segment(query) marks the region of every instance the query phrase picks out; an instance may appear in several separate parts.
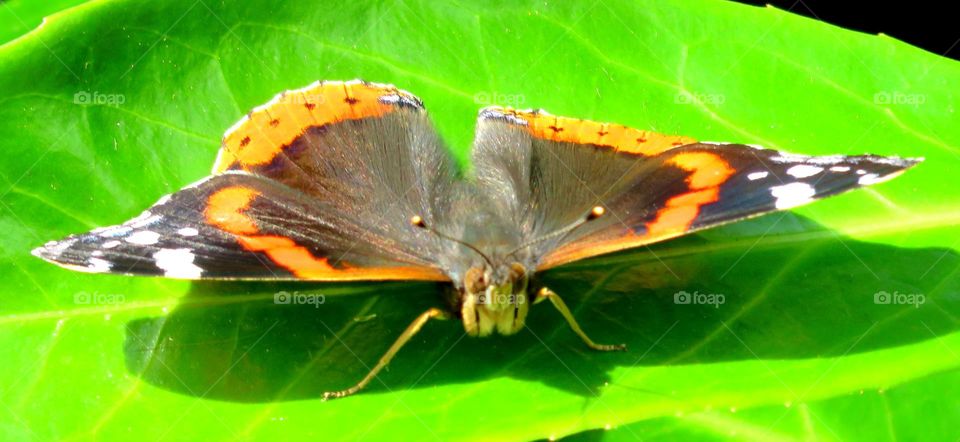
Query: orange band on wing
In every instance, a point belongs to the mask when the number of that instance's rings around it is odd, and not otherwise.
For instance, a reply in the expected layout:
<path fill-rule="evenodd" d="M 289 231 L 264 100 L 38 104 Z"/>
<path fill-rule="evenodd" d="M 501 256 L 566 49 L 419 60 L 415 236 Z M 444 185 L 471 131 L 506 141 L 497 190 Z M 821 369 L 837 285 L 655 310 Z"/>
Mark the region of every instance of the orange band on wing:
<path fill-rule="evenodd" d="M 663 208 L 658 211 L 655 220 L 646 224 L 647 228 L 646 237 L 658 237 L 685 232 L 693 222 L 698 214 L 701 206 L 718 200 L 719 188 L 709 188 L 698 191 L 692 191 L 669 199 Z"/>
<path fill-rule="evenodd" d="M 299 278 L 309 280 L 427 280 L 446 281 L 448 277 L 438 270 L 425 267 L 374 267 L 368 268 L 347 266 L 346 263 L 341 263 L 346 267 L 336 268 L 331 265 L 328 258 L 317 258 L 306 248 L 295 243 L 292 239 L 278 236 L 262 235 L 258 236 L 239 236 L 238 241 L 247 250 L 264 253 L 273 262 L 285 268 Z"/>
<path fill-rule="evenodd" d="M 686 180 L 690 190 L 682 194 L 674 196 L 667 200 L 663 208 L 658 211 L 655 219 L 647 224 L 647 231 L 644 237 L 655 238 L 685 232 L 689 229 L 703 206 L 717 201 L 719 197 L 719 186 L 735 173 L 728 163 L 717 154 L 706 152 L 684 152 L 676 155 L 667 162 L 691 173 Z"/>
<path fill-rule="evenodd" d="M 668 164 L 672 164 L 692 173 L 687 180 L 691 189 L 701 189 L 718 186 L 727 180 L 735 171 L 724 159 L 715 153 L 707 152 L 684 152 L 676 155 L 668 161 Z"/>
<path fill-rule="evenodd" d="M 258 232 L 258 228 L 252 219 L 242 212 L 247 209 L 254 198 L 260 193 L 250 188 L 239 186 L 235 186 L 222 189 L 212 194 L 208 199 L 204 214 L 207 223 L 234 234 L 249 234 Z"/>
<path fill-rule="evenodd" d="M 498 114 L 508 121 L 522 121 L 527 130 L 535 137 L 558 142 L 567 142 L 579 144 L 589 144 L 613 148 L 621 152 L 650 156 L 655 155 L 676 147 L 697 142 L 692 137 L 666 135 L 654 132 L 630 128 L 622 125 L 550 115 L 542 111 L 525 111 L 509 108 L 491 107 L 484 110 L 484 114 Z"/>
<path fill-rule="evenodd" d="M 224 136 L 218 158 L 212 173 L 219 173 L 236 166 L 245 169 L 269 163 L 288 145 L 304 133 L 307 128 L 351 120 L 382 116 L 397 109 L 395 102 L 401 100 L 411 103 L 420 103 L 415 97 L 393 86 L 355 81 L 351 82 L 319 82 L 300 90 L 287 91 L 277 96 L 268 103 L 255 109 L 231 128 Z M 395 100 L 383 100 L 391 96 Z"/>
<path fill-rule="evenodd" d="M 445 281 L 450 278 L 437 269 L 426 267 L 350 267 L 346 262 L 341 262 L 343 267 L 333 267 L 327 258 L 317 258 L 305 247 L 298 245 L 293 239 L 271 235 L 256 235 L 261 232 L 253 219 L 244 212 L 249 209 L 253 200 L 261 194 L 253 189 L 242 186 L 234 186 L 221 189 L 211 195 L 208 199 L 204 215 L 208 223 L 236 236 L 238 243 L 246 250 L 263 253 L 274 263 L 286 269 L 299 278 L 309 280 L 424 280 Z"/>
<path fill-rule="evenodd" d="M 679 236 L 689 231 L 704 205 L 718 201 L 721 185 L 736 172 L 721 156 L 707 152 L 684 152 L 676 155 L 666 162 L 691 173 L 686 180 L 690 190 L 669 198 L 656 214 L 653 220 L 645 224 L 646 232 L 639 234 L 630 232 L 619 238 L 583 244 L 575 244 L 560 248 L 547 255 L 537 269 L 542 270 L 585 258 L 638 246 Z"/>

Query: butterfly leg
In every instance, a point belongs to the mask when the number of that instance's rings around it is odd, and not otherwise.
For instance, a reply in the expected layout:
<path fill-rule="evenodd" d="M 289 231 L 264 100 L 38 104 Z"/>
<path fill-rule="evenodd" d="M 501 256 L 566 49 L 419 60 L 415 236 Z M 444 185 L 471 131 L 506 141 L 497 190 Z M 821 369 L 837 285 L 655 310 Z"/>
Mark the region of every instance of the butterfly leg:
<path fill-rule="evenodd" d="M 543 287 L 537 294 L 535 304 L 547 298 L 566 320 L 573 331 L 583 340 L 586 345 L 595 350 L 604 351 L 626 351 L 626 344 L 611 345 L 605 344 L 598 344 L 588 337 L 586 333 L 581 328 L 572 314 L 566 305 L 558 295 L 547 287 Z"/>
<path fill-rule="evenodd" d="M 423 325 L 433 318 L 442 319 L 449 319 L 449 313 L 437 308 L 431 308 L 418 316 L 399 337 L 364 378 L 354 386 L 344 390 L 339 391 L 327 392 L 323 394 L 323 400 L 340 398 L 354 394 L 361 390 L 371 381 L 372 381 L 381 370 L 386 367 L 399 350 L 414 336 L 419 332 Z"/>

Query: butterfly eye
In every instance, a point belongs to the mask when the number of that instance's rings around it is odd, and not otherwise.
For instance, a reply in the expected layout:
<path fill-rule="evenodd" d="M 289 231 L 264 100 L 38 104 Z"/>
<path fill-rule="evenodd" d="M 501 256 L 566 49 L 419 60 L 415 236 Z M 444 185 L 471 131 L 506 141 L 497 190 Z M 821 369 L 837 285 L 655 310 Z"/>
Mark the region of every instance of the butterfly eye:
<path fill-rule="evenodd" d="M 526 268 L 521 264 L 516 262 L 512 264 L 511 263 L 510 274 L 511 281 L 518 281 L 522 279 L 526 274 Z"/>
<path fill-rule="evenodd" d="M 464 277 L 464 289 L 469 293 L 479 293 L 484 291 L 487 285 L 485 272 L 479 267 L 474 267 L 467 271 Z"/>

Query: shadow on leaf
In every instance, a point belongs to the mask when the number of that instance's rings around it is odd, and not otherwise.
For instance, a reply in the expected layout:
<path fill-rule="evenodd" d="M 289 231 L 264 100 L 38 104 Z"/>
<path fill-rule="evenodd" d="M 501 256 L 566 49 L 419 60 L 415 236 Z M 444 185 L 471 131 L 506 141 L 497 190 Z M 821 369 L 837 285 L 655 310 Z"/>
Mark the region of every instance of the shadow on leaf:
<path fill-rule="evenodd" d="M 950 273 L 960 262 L 956 252 L 941 248 L 907 249 L 859 241 L 841 236 L 797 215 L 785 213 L 727 226 L 653 247 L 577 263 L 543 275 L 544 282 L 564 297 L 585 330 L 599 343 L 628 343 L 627 353 L 597 353 L 586 349 L 547 302 L 531 309 L 527 329 L 512 337 L 467 338 L 459 321 L 431 321 L 396 357 L 389 367 L 361 395 L 438 385 L 477 382 L 501 376 L 535 381 L 586 396 L 596 395 L 615 367 L 719 363 L 736 360 L 809 358 L 846 355 L 919 342 L 957 330 L 957 322 L 948 312 L 957 310 L 959 283 Z M 128 369 L 153 385 L 190 395 L 240 402 L 261 402 L 319 398 L 323 392 L 351 386 L 363 376 L 414 317 L 431 306 L 442 306 L 443 287 L 435 284 L 354 284 L 197 282 L 178 308 L 167 316 L 135 320 L 128 325 L 125 352 Z M 324 302 L 315 304 L 275 304 L 274 296 L 280 292 Z M 642 388 L 655 394 L 669 394 L 652 385 Z"/>

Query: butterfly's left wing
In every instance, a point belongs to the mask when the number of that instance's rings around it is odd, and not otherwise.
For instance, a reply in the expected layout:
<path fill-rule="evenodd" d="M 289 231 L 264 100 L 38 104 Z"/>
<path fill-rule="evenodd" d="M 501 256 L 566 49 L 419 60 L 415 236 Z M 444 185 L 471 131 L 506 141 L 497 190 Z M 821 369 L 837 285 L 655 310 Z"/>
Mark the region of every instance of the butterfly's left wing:
<path fill-rule="evenodd" d="M 281 183 L 244 172 L 227 172 L 209 177 L 162 198 L 139 216 L 122 224 L 98 229 L 51 242 L 34 250 L 35 255 L 64 267 L 84 272 L 163 276 L 181 279 L 251 279 L 339 281 L 366 280 L 447 280 L 446 276 L 405 244 L 391 243 L 366 230 L 362 221 L 338 210 L 334 205 L 314 199 Z"/>
<path fill-rule="evenodd" d="M 535 243 L 530 251 L 539 271 L 592 256 L 645 245 L 733 221 L 798 206 L 822 198 L 892 178 L 920 160 L 869 155 L 815 157 L 795 155 L 740 144 L 702 143 L 688 137 L 670 136 L 617 125 L 553 116 L 540 111 L 522 111 L 490 107 L 481 112 L 474 149 L 474 161 L 479 184 L 488 194 L 505 195 L 500 211 L 520 228 L 526 241 L 531 241 L 574 223 L 597 204 L 607 209 L 607 215 L 587 223 L 568 234 Z"/>
<path fill-rule="evenodd" d="M 336 281 L 355 280 L 447 280 L 441 257 L 452 256 L 434 236 L 409 224 L 410 216 L 421 216 L 427 223 L 443 225 L 457 169 L 437 136 L 419 99 L 392 86 L 359 81 L 326 81 L 283 93 L 254 110 L 226 133 L 212 176 L 160 200 L 138 218 L 119 225 L 54 241 L 34 250 L 34 254 L 56 264 L 82 271 L 164 276 L 180 278 L 283 279 Z"/>

